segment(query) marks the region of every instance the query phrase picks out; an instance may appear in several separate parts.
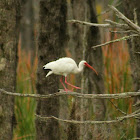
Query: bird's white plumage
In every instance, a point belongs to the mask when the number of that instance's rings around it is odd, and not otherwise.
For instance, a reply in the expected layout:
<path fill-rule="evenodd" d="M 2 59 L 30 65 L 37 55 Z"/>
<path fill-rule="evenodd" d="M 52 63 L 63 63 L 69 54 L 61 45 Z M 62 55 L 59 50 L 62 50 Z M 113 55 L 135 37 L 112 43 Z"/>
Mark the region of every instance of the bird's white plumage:
<path fill-rule="evenodd" d="M 64 57 L 65 58 L 61 58 L 55 61 L 50 62 L 43 66 L 45 70 L 46 69 L 50 69 L 51 70 L 46 76 L 46 77 L 54 73 L 54 74 L 66 76 L 71 73 L 74 73 L 75 74 L 79 72 L 77 65 L 73 59 L 72 58 Z"/>

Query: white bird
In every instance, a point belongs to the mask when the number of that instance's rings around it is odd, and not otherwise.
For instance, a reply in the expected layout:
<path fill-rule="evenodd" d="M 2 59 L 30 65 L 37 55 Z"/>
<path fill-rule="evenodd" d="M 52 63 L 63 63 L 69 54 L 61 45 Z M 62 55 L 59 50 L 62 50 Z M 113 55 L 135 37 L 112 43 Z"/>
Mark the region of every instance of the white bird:
<path fill-rule="evenodd" d="M 70 86 L 77 89 L 82 89 L 79 87 L 77 87 L 67 82 L 67 75 L 73 73 L 73 74 L 77 74 L 83 71 L 84 67 L 86 66 L 93 70 L 98 76 L 98 74 L 95 69 L 91 66 L 84 60 L 81 61 L 78 66 L 77 66 L 76 62 L 71 58 L 66 57 L 62 58 L 61 58 L 55 61 L 50 62 L 43 66 L 44 69 L 46 69 L 50 70 L 46 76 L 47 77 L 52 74 L 60 75 L 65 76 L 65 83 Z M 62 77 L 60 80 L 60 81 L 63 86 L 66 92 L 67 91 L 69 90 L 67 89 L 62 81 Z"/>

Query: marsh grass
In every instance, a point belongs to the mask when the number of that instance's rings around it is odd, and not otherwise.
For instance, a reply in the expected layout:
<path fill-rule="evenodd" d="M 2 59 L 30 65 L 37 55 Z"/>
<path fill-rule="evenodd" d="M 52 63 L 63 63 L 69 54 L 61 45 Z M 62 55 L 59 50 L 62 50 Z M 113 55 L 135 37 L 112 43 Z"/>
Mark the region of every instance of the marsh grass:
<path fill-rule="evenodd" d="M 105 83 L 106 93 L 112 94 L 117 93 L 132 91 L 134 89 L 132 88 L 131 71 L 129 61 L 130 58 L 129 57 L 128 49 L 126 41 L 123 41 L 112 44 L 111 44 L 102 48 L 104 57 L 104 62 L 105 70 L 104 68 Z M 135 121 L 130 119 L 123 123 L 118 124 L 118 126 L 112 126 L 113 132 L 114 130 L 114 137 L 116 140 L 125 139 L 132 139 L 135 135 Z M 114 99 L 111 100 L 119 109 L 128 114 L 132 113 L 133 109 L 132 107 L 133 101 L 133 99 L 125 99 L 113 100 Z M 123 114 L 115 109 L 115 108 L 108 100 L 107 103 L 107 108 L 106 117 L 109 118 L 115 118 L 119 116 L 123 116 Z M 112 35 L 110 32 L 107 36 L 106 41 L 113 39 L 111 38 L 116 39 L 118 38 L 122 35 L 118 35 L 116 34 Z"/>
<path fill-rule="evenodd" d="M 16 122 L 17 124 L 14 130 L 14 136 L 13 140 L 20 140 L 18 139 L 27 140 L 34 140 L 35 138 L 35 126 L 34 121 L 35 123 L 35 118 L 34 113 L 35 115 L 36 102 L 34 99 L 28 98 L 24 98 L 16 97 L 15 100 L 15 112 Z M 26 93 L 33 94 L 36 92 L 35 89 L 36 74 L 37 62 L 37 56 L 35 59 L 33 65 L 31 65 L 31 57 L 30 52 L 28 53 L 22 50 L 21 51 L 20 44 L 19 43 L 18 52 L 18 58 L 17 77 L 17 83 L 16 92 L 22 93 Z"/>

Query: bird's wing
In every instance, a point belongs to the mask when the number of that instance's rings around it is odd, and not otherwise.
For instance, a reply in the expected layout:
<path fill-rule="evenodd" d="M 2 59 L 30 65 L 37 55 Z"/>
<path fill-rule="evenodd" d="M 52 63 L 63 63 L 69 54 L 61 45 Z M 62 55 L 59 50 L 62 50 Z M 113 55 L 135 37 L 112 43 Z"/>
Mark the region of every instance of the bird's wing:
<path fill-rule="evenodd" d="M 66 75 L 73 72 L 74 68 L 78 67 L 77 66 L 75 62 L 73 64 L 73 61 L 67 61 L 65 58 L 65 61 L 62 61 L 62 58 L 61 61 L 57 61 L 56 64 L 57 62 L 57 72 L 58 70 L 61 74 L 62 72 L 62 75 Z"/>
<path fill-rule="evenodd" d="M 55 61 L 51 61 L 53 62 L 48 63 L 42 67 L 45 69 L 51 69 L 52 70 L 55 66 L 56 65 Z"/>
<path fill-rule="evenodd" d="M 70 58 L 64 57 L 66 58 L 61 58 L 55 61 L 48 63 L 45 65 L 44 64 L 44 69 L 51 69 L 51 70 L 54 74 L 63 75 L 65 76 L 70 73 L 73 73 L 74 69 L 78 67 L 77 66 L 74 60 Z"/>

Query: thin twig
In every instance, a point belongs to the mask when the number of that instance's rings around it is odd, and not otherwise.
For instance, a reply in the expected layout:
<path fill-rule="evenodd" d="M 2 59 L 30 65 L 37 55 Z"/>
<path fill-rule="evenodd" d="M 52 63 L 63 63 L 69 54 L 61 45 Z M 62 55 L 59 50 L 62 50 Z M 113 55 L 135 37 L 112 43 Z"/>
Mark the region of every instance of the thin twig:
<path fill-rule="evenodd" d="M 84 25 L 92 26 L 106 28 L 111 28 L 110 25 L 111 24 L 102 24 L 92 23 L 84 21 L 76 20 L 67 20 L 67 22 L 72 23 L 76 23 Z"/>
<path fill-rule="evenodd" d="M 140 52 L 136 52 L 134 53 L 140 54 Z"/>
<path fill-rule="evenodd" d="M 132 33 L 136 33 L 136 31 L 132 30 L 123 31 L 121 30 L 119 31 L 108 31 L 112 33 L 125 34 Z"/>
<path fill-rule="evenodd" d="M 115 109 L 124 115 L 126 115 L 128 114 L 117 107 L 119 106 L 115 105 L 109 98 L 109 100 L 111 103 L 115 108 Z M 130 114 L 135 114 L 140 112 L 140 109 L 139 109 L 134 112 Z M 140 120 L 140 118 L 138 117 L 133 117 L 136 119 Z"/>
<path fill-rule="evenodd" d="M 124 115 L 127 115 L 127 113 L 118 108 L 110 99 L 109 100 L 111 103 L 115 108 L 115 109 Z"/>
<path fill-rule="evenodd" d="M 112 43 L 118 42 L 123 40 L 127 40 L 131 38 L 132 37 L 140 36 L 137 34 L 132 34 L 134 35 L 126 36 L 125 36 L 121 38 L 114 40 L 109 41 L 102 44 L 97 45 L 92 47 L 93 49 L 99 47 L 105 46 Z"/>
<path fill-rule="evenodd" d="M 51 94 L 44 95 L 36 94 L 27 94 L 15 93 L 6 91 L 2 89 L 0 89 L 0 94 L 3 94 L 12 96 L 25 97 L 29 97 L 37 99 L 46 99 L 54 97 L 65 96 L 63 95 L 68 96 L 72 96 L 78 98 L 93 99 L 119 99 L 130 98 L 138 96 L 140 96 L 140 91 L 138 92 L 127 92 L 123 93 L 109 94 L 85 94 L 74 92 L 68 92 L 67 90 L 67 93 L 64 91 L 59 92 Z"/>
<path fill-rule="evenodd" d="M 127 119 L 132 118 L 139 116 L 140 116 L 140 113 L 136 114 L 130 114 L 122 117 L 118 117 L 114 120 L 100 121 L 95 121 L 91 120 L 83 121 L 73 120 L 61 119 L 54 116 L 46 117 L 39 115 L 35 114 L 37 118 L 38 118 L 42 121 L 46 121 L 50 119 L 52 119 L 56 120 L 60 122 L 70 123 L 75 124 L 91 124 L 89 125 L 98 124 L 105 124 L 116 123 L 121 122 Z"/>
<path fill-rule="evenodd" d="M 130 29 L 128 25 L 126 24 L 121 24 L 111 20 L 107 19 L 104 21 L 106 22 L 114 27 L 119 28 L 126 29 L 124 30 L 129 30 Z"/>
<path fill-rule="evenodd" d="M 136 114 L 140 112 L 140 109 L 137 110 L 132 113 L 132 114 Z"/>
<path fill-rule="evenodd" d="M 139 101 L 132 106 L 134 107 L 139 106 L 140 105 L 140 101 Z"/>
<path fill-rule="evenodd" d="M 106 28 L 116 28 L 129 29 L 129 27 L 125 24 L 120 24 L 112 21 L 111 23 L 111 20 L 109 24 L 102 24 L 92 23 L 84 21 L 76 20 L 67 20 L 67 22 L 72 23 L 76 23 L 84 25 L 97 27 Z M 108 21 L 109 21 L 109 20 L 108 19 Z M 114 23 L 114 24 L 113 25 L 113 23 Z"/>

